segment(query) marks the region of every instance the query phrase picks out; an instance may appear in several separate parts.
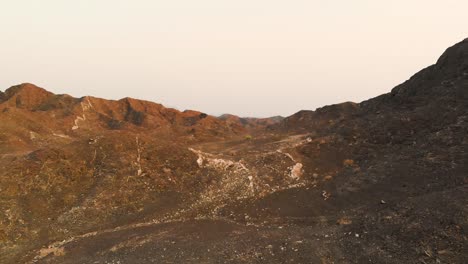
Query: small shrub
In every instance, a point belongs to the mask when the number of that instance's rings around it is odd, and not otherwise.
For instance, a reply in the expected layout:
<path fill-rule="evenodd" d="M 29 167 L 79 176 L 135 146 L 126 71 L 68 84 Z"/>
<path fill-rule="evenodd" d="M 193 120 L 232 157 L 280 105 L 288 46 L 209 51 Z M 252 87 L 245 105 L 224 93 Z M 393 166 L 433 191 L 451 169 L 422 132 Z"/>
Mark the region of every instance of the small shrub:
<path fill-rule="evenodd" d="M 353 166 L 354 164 L 354 160 L 350 159 L 347 159 L 343 161 L 343 165 L 349 167 Z"/>

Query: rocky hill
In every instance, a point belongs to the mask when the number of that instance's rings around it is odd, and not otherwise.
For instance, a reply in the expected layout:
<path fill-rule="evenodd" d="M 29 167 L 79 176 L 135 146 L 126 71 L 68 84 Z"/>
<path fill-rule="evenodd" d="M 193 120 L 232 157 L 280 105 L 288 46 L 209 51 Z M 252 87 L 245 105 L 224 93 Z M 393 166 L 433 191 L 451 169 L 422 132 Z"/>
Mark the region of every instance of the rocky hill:
<path fill-rule="evenodd" d="M 277 124 L 285 118 L 281 116 L 276 116 L 265 118 L 257 118 L 241 117 L 229 114 L 225 114 L 218 117 L 220 119 L 233 126 L 243 127 L 249 131 L 255 133 L 262 133 L 270 126 Z"/>
<path fill-rule="evenodd" d="M 468 39 L 448 49 L 435 64 L 419 72 L 387 94 L 359 103 L 346 103 L 324 107 L 313 111 L 301 111 L 287 118 L 247 119 L 226 115 L 218 118 L 194 111 L 181 112 L 158 104 L 128 98 L 112 101 L 90 97 L 78 98 L 53 94 L 29 84 L 13 87 L 0 94 L 0 168 L 0 248 L 0 263 L 468 263 L 468 194 Z"/>

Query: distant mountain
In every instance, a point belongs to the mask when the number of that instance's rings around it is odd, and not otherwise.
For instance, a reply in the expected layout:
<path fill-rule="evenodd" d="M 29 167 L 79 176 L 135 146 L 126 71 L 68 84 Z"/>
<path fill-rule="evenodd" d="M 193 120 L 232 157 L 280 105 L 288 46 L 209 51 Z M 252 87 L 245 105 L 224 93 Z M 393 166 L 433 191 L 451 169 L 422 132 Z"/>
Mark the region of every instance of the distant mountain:
<path fill-rule="evenodd" d="M 0 263 L 468 263 L 468 191 L 468 38 L 448 49 L 435 64 L 421 71 L 388 93 L 360 103 L 349 102 L 323 107 L 313 111 L 304 110 L 286 118 L 278 117 L 259 119 L 226 115 L 215 117 L 196 111 L 178 111 L 155 103 L 127 98 L 115 101 L 90 97 L 76 98 L 66 95 L 55 95 L 31 84 L 15 86 L 0 94 L 0 248 Z"/>
<path fill-rule="evenodd" d="M 151 102 L 127 98 L 116 101 L 90 97 L 76 98 L 66 95 L 56 95 L 34 85 L 26 83 L 7 89 L 3 95 L 0 104 L 0 109 L 3 113 L 0 119 L 7 119 L 11 123 L 23 123 L 22 127 L 13 125 L 3 132 L 10 130 L 17 137 L 29 138 L 29 131 L 45 137 L 54 133 L 58 133 L 71 136 L 82 131 L 95 132 L 106 130 L 140 130 L 145 131 L 149 130 L 183 137 L 189 135 L 199 139 L 204 138 L 222 138 L 233 135 L 245 133 L 242 127 L 230 127 L 224 122 L 212 116 L 196 111 L 189 110 L 182 112 Z M 24 135 L 16 129 L 27 129 Z"/>
<path fill-rule="evenodd" d="M 228 114 L 224 114 L 218 117 L 218 118 L 224 121 L 229 124 L 246 128 L 246 129 L 256 131 L 260 130 L 261 131 L 272 125 L 276 124 L 280 122 L 285 118 L 281 116 L 275 116 L 267 118 L 259 118 L 239 117 L 234 115 Z"/>

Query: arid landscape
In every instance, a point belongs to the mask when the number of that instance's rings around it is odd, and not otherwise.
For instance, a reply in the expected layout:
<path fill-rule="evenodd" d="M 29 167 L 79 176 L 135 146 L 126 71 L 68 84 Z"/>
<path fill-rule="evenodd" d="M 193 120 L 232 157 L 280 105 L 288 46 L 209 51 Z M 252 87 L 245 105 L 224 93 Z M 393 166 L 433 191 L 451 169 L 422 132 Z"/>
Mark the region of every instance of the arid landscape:
<path fill-rule="evenodd" d="M 54 94 L 27 82 L 10 88 L 0 94 L 0 263 L 267 263 L 461 263 L 468 262 L 468 38 L 446 50 L 435 64 L 422 70 L 387 93 L 360 103 L 347 102 L 323 107 L 314 111 L 302 110 L 289 117 L 243 118 L 232 115 L 213 116 L 197 111 L 180 111 L 152 102 L 126 98 L 116 101 L 87 96 L 80 98 Z"/>

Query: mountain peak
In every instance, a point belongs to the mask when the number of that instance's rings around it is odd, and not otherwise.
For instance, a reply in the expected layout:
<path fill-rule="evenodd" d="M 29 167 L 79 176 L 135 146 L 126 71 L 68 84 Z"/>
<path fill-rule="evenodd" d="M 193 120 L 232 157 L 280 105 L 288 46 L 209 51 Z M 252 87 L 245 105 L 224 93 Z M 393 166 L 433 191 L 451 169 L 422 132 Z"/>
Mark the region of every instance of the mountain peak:
<path fill-rule="evenodd" d="M 22 84 L 11 86 L 13 87 L 8 88 L 5 92 L 6 95 L 12 96 L 19 93 L 47 93 L 51 94 L 51 93 L 42 88 L 39 87 L 31 83 L 22 83 Z"/>
<path fill-rule="evenodd" d="M 442 70 L 447 70 L 454 71 L 454 73 L 461 73 L 468 72 L 468 37 L 462 41 L 448 48 L 441 56 L 438 60 L 436 64 L 437 69 Z"/>
<path fill-rule="evenodd" d="M 29 83 L 24 83 L 8 88 L 0 97 L 0 103 L 6 102 L 19 108 L 27 108 L 31 109 L 36 107 L 44 102 L 45 100 L 54 95 L 54 94 L 48 91 L 33 84 Z"/>

